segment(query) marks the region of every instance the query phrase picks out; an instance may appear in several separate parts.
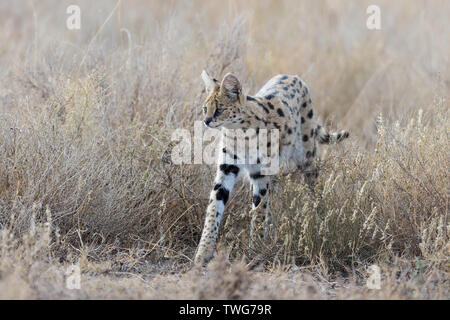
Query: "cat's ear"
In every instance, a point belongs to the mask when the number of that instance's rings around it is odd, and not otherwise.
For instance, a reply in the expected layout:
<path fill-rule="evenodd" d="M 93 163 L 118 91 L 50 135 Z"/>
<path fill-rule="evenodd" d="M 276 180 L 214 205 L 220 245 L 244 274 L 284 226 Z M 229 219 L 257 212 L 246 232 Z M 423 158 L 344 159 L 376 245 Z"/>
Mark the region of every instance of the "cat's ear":
<path fill-rule="evenodd" d="M 237 77 L 230 73 L 227 73 L 224 77 L 221 84 L 220 89 L 222 93 L 223 94 L 230 100 L 232 101 L 241 100 L 242 96 L 242 89 L 241 84 Z"/>
<path fill-rule="evenodd" d="M 206 90 L 209 93 L 216 89 L 217 85 L 213 78 L 209 76 L 205 70 L 203 70 L 201 74 L 201 76 L 204 82 Z"/>

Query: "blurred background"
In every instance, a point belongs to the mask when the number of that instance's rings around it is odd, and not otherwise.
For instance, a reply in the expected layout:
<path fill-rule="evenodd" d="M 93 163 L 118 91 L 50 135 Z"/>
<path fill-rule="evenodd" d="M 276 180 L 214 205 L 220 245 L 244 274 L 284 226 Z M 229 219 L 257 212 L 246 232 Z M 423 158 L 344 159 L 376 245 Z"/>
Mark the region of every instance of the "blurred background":
<path fill-rule="evenodd" d="M 199 74 L 204 67 L 217 78 L 229 71 L 236 73 L 243 81 L 245 90 L 254 93 L 272 76 L 280 73 L 297 74 L 309 84 L 317 108 L 323 119 L 340 125 L 357 134 L 362 144 L 374 143 L 374 117 L 381 112 L 389 118 L 401 118 L 403 113 L 411 108 L 423 107 L 436 90 L 449 91 L 449 53 L 450 33 L 448 21 L 450 6 L 449 1 L 344 1 L 332 0 L 310 1 L 137 1 L 20 1 L 4 1 L 0 2 L 0 64 L 2 109 L 14 107 L 8 102 L 16 89 L 13 80 L 28 74 L 42 87 L 50 86 L 62 73 L 66 75 L 77 71 L 86 74 L 93 68 L 105 69 L 113 89 L 110 97 L 115 100 L 114 110 L 108 110 L 115 118 L 124 113 L 149 113 L 162 119 L 166 125 L 175 126 L 185 122 L 186 116 L 178 110 L 193 114 L 188 123 L 200 114 L 198 100 L 202 89 Z M 66 29 L 67 7 L 73 3 L 81 8 L 81 30 Z M 366 27 L 367 7 L 372 4 L 379 6 L 381 14 L 381 30 L 370 30 Z M 131 107 L 129 101 L 137 89 L 139 99 Z"/>

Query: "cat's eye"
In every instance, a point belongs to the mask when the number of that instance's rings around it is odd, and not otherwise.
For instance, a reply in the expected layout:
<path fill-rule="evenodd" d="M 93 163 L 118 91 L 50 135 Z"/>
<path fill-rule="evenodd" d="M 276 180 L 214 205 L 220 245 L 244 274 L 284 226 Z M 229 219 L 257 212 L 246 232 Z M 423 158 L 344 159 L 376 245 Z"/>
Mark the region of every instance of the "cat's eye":
<path fill-rule="evenodd" d="M 207 110 L 207 109 L 204 105 L 202 109 L 204 114 L 206 114 Z"/>

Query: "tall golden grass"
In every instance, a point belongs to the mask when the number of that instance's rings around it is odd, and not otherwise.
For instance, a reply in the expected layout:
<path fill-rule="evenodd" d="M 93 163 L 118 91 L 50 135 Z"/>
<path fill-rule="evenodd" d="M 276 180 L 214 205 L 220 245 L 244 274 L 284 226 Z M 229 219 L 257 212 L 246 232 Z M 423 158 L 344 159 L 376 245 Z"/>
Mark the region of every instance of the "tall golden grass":
<path fill-rule="evenodd" d="M 324 151 L 322 175 L 312 193 L 297 176 L 276 179 L 277 197 L 270 200 L 276 217 L 276 231 L 268 243 L 259 241 L 255 251 L 248 249 L 250 194 L 247 185 L 239 183 L 228 204 L 218 247 L 228 262 L 264 255 L 266 270 L 305 270 L 324 277 L 340 275 L 356 283 L 366 276 L 366 266 L 376 263 L 385 269 L 387 290 L 369 295 L 375 298 L 448 298 L 449 238 L 448 204 L 449 152 L 450 33 L 446 31 L 450 4 L 446 1 L 377 1 L 381 9 L 382 30 L 373 31 L 366 29 L 366 9 L 371 1 L 207 1 L 102 1 L 21 1 L 0 3 L 0 220 L 1 240 L 0 287 L 5 297 L 53 297 L 65 292 L 66 297 L 120 297 L 114 290 L 99 294 L 95 274 L 129 275 L 144 279 L 149 274 L 189 268 L 200 234 L 215 168 L 199 165 L 173 166 L 160 160 L 174 128 L 192 128 L 194 121 L 201 118 L 201 105 L 204 95 L 200 72 L 205 68 L 218 79 L 231 70 L 241 78 L 246 92 L 253 93 L 272 76 L 279 73 L 298 74 L 309 84 L 317 112 L 329 126 L 350 130 L 350 141 Z M 54 285 L 63 281 L 63 270 L 69 263 L 79 263 L 92 283 L 78 296 Z M 284 298 L 307 297 L 367 298 L 367 292 L 359 287 L 322 297 L 313 281 L 309 291 L 288 291 Z M 201 274 L 187 274 L 185 287 L 200 280 L 195 297 L 236 297 L 232 291 L 223 296 L 214 284 L 200 282 Z M 224 286 L 263 280 L 237 263 L 222 282 Z M 81 29 L 69 31 L 65 25 L 67 5 L 78 4 L 82 12 Z M 256 292 L 249 283 L 238 298 L 273 297 Z M 126 293 L 124 297 L 158 298 L 158 294 Z M 127 285 L 112 279 L 111 289 Z M 400 279 L 408 289 L 402 291 L 395 283 Z M 181 291 L 160 297 L 184 297 Z M 166 278 L 169 289 L 172 278 Z"/>

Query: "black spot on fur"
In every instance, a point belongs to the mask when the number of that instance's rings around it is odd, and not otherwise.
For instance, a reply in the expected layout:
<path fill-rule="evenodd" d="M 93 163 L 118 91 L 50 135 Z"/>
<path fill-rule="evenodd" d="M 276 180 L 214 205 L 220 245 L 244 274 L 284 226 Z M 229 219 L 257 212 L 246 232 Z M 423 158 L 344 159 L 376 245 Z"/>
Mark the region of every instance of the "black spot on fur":
<path fill-rule="evenodd" d="M 309 141 L 307 140 L 309 139 L 307 135 L 303 135 L 302 141 L 303 140 L 305 142 Z"/>
<path fill-rule="evenodd" d="M 271 93 L 270 94 L 265 96 L 266 99 L 270 100 L 275 97 L 276 94 L 277 96 L 278 92 L 279 91 L 275 91 Z"/>
<path fill-rule="evenodd" d="M 265 196 L 267 192 L 267 190 L 265 189 L 261 189 L 260 191 L 260 195 L 263 196 Z"/>
<path fill-rule="evenodd" d="M 301 117 L 301 123 L 303 124 L 305 121 L 304 117 Z"/>
<path fill-rule="evenodd" d="M 310 117 L 310 120 L 313 116 L 313 110 L 311 109 L 308 113 L 307 115 L 309 119 Z"/>
<path fill-rule="evenodd" d="M 280 79 L 280 80 L 284 80 L 288 79 L 288 76 L 287 75 L 283 75 Z"/>
<path fill-rule="evenodd" d="M 266 113 L 267 113 L 271 112 L 262 104 L 258 102 L 256 103 L 262 108 L 263 108 Z"/>
<path fill-rule="evenodd" d="M 258 195 L 253 195 L 253 203 L 256 208 L 259 205 L 261 201 L 261 197 Z"/>
<path fill-rule="evenodd" d="M 216 200 L 218 201 L 222 200 L 224 203 L 225 204 L 227 203 L 229 196 L 229 191 L 226 189 L 222 187 L 220 187 L 217 192 L 216 195 Z"/>
<path fill-rule="evenodd" d="M 267 102 L 269 108 L 273 110 L 274 108 L 273 104 L 269 102 Z"/>
<path fill-rule="evenodd" d="M 277 110 L 278 115 L 282 117 L 284 117 L 284 115 L 283 111 L 279 108 Z"/>
<path fill-rule="evenodd" d="M 250 178 L 253 179 L 257 180 L 258 179 L 264 178 L 264 175 L 261 175 L 261 172 L 257 171 L 259 172 L 257 172 L 250 174 Z"/>
<path fill-rule="evenodd" d="M 328 133 L 322 136 L 320 136 L 320 138 L 319 142 L 322 143 L 329 143 L 330 141 L 330 136 Z"/>
<path fill-rule="evenodd" d="M 214 186 L 214 190 L 216 190 L 220 188 L 221 186 L 221 184 L 217 184 Z"/>
<path fill-rule="evenodd" d="M 233 165 L 221 164 L 220 167 L 219 167 L 222 172 L 224 172 L 225 175 L 232 173 L 236 175 L 239 173 L 239 168 L 237 166 Z"/>
<path fill-rule="evenodd" d="M 302 105 L 303 108 L 306 108 L 307 107 L 307 103 L 305 101 Z"/>

